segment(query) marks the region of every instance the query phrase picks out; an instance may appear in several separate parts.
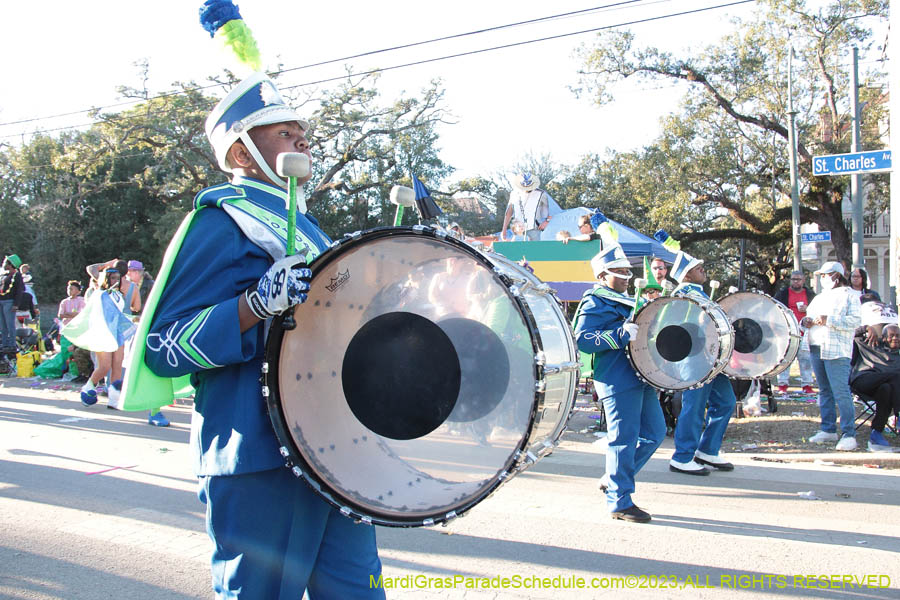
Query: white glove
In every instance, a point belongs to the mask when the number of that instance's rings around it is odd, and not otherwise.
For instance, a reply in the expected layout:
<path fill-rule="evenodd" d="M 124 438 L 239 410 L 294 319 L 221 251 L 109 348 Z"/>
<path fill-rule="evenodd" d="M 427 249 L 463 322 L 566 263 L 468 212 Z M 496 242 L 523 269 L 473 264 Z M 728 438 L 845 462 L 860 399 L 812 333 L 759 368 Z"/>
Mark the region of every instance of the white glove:
<path fill-rule="evenodd" d="M 306 300 L 312 273 L 305 263 L 298 260 L 298 256 L 288 256 L 274 263 L 259 280 L 257 284 L 246 291 L 245 296 L 250 309 L 259 319 L 264 320 L 282 312 L 295 305 L 302 303 Z"/>
<path fill-rule="evenodd" d="M 631 322 L 626 322 L 622 325 L 624 332 L 628 339 L 627 341 L 633 340 L 637 337 L 638 329 L 638 324 Z"/>

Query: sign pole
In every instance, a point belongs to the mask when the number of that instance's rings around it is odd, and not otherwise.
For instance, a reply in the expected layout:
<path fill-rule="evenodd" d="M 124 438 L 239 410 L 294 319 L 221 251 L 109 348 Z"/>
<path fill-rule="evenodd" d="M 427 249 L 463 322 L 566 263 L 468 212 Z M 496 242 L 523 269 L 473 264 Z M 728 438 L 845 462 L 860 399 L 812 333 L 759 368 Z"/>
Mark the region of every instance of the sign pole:
<path fill-rule="evenodd" d="M 792 58 L 794 53 L 792 43 L 788 55 L 788 96 L 789 104 L 788 108 L 789 122 L 789 147 L 792 214 L 792 237 L 794 260 L 794 270 L 799 272 L 802 268 L 801 254 L 799 199 L 797 176 L 797 160 L 796 127 L 795 123 L 796 115 L 793 104 L 792 81 Z"/>
<path fill-rule="evenodd" d="M 862 175 L 858 173 L 851 176 L 852 235 L 852 260 L 854 268 L 864 268 L 863 206 L 865 195 L 865 190 L 862 184 Z M 858 48 L 854 45 L 852 53 L 851 92 L 852 134 L 851 152 L 856 153 L 860 151 L 859 145 L 860 123 L 859 88 L 858 73 Z"/>

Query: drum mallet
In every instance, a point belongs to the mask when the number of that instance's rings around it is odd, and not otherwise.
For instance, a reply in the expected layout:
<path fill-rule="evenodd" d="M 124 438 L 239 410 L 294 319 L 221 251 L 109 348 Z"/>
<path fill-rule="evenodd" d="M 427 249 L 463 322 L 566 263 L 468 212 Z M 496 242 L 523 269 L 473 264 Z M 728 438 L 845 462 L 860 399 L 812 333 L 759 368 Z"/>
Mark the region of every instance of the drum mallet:
<path fill-rule="evenodd" d="M 643 290 L 647 284 L 647 280 L 643 278 L 637 278 L 634 280 L 635 292 L 635 305 L 630 316 L 629 316 L 628 320 L 631 321 L 633 320 L 638 308 L 641 295 Z"/>
<path fill-rule="evenodd" d="M 281 177 L 286 177 L 288 181 L 288 192 L 289 198 L 287 224 L 286 256 L 292 256 L 295 252 L 296 213 L 298 206 L 303 214 L 307 213 L 307 205 L 301 189 L 298 193 L 297 179 L 307 177 L 310 172 L 310 158 L 304 153 L 280 153 L 276 159 L 276 173 Z M 297 326 L 293 316 L 293 307 L 287 313 L 282 323 L 283 329 L 292 330 Z"/>
<path fill-rule="evenodd" d="M 709 297 L 711 301 L 714 297 L 716 292 L 720 286 L 720 282 L 717 280 L 710 280 L 709 285 L 711 290 Z"/>
<path fill-rule="evenodd" d="M 731 294 L 735 293 L 739 291 L 739 288 L 735 286 L 730 286 L 728 290 L 728 293 Z"/>
<path fill-rule="evenodd" d="M 415 192 L 412 188 L 406 186 L 394 185 L 390 192 L 390 201 L 397 206 L 394 222 L 394 226 L 400 226 L 404 212 L 404 207 L 416 207 Z"/>
<path fill-rule="evenodd" d="M 669 295 L 675 290 L 675 286 L 670 280 L 664 280 L 661 284 L 664 289 L 663 293 L 660 295 L 665 296 Z"/>

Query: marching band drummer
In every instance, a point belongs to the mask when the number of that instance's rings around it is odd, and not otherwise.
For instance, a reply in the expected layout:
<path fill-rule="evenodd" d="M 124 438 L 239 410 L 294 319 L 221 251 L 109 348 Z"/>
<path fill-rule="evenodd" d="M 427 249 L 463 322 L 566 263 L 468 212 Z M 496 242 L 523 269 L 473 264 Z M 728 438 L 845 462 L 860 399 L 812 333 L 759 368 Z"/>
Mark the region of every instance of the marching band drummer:
<path fill-rule="evenodd" d="M 144 346 L 146 365 L 159 377 L 178 377 L 189 373 L 196 390 L 191 435 L 193 466 L 200 482 L 198 496 L 205 505 L 207 530 L 214 543 L 211 567 L 216 598 L 276 599 L 299 598 L 308 590 L 310 598 L 384 598 L 383 590 L 369 587 L 369 576 L 379 577 L 381 570 L 373 527 L 355 523 L 330 506 L 285 466 L 261 393 L 260 379 L 268 319 L 305 300 L 311 273 L 304 263 L 328 248 L 330 241 L 312 216 L 297 210 L 297 255 L 286 257 L 287 183 L 274 172 L 277 155 L 285 152 L 311 154 L 305 133 L 309 126 L 282 99 L 272 81 L 260 72 L 242 81 L 213 109 L 206 122 L 206 132 L 220 167 L 233 175 L 232 181 L 199 191 L 183 240 L 173 239 L 156 285 L 164 285 L 161 295 L 151 294 L 145 316 L 152 320 Z M 148 388 L 137 384 L 137 394 Z"/>
<path fill-rule="evenodd" d="M 607 220 L 598 228 L 604 243 L 604 249 L 591 260 L 591 267 L 600 284 L 585 295 L 575 317 L 575 335 L 579 351 L 592 354 L 594 387 L 605 409 L 608 425 L 606 463 L 606 472 L 600 484 L 607 497 L 607 505 L 613 519 L 644 523 L 651 521 L 651 515 L 634 504 L 631 496 L 635 490 L 635 477 L 665 438 L 666 428 L 655 388 L 639 380 L 626 355 L 625 346 L 636 334 L 639 326 L 629 320 L 636 302 L 625 293 L 632 274 L 629 261 L 622 248 L 615 240 L 615 233 Z"/>
<path fill-rule="evenodd" d="M 684 390 L 682 397 L 682 404 L 674 432 L 675 450 L 669 465 L 670 471 L 693 475 L 709 475 L 707 466 L 723 471 L 730 471 L 735 468 L 720 455 L 721 444 L 736 403 L 736 399 L 730 380 L 723 374 L 719 374 L 709 383 L 697 389 Z M 676 296 L 691 296 L 710 301 L 702 287 L 707 279 L 703 262 L 678 249 L 672 269 L 672 277 L 680 284 L 672 294 Z M 653 236 L 671 249 L 677 242 L 661 229 Z"/>

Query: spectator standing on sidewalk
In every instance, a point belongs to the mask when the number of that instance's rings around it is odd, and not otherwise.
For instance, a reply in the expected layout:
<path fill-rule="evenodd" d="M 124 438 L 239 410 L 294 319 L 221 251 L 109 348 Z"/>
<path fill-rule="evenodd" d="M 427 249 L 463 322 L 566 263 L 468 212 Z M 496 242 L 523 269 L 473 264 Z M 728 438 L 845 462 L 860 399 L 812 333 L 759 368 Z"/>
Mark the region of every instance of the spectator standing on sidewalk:
<path fill-rule="evenodd" d="M 4 271 L 0 279 L 0 333 L 2 333 L 2 341 L 0 341 L 0 350 L 9 351 L 16 351 L 15 335 L 16 329 L 16 309 L 21 301 L 21 297 L 24 292 L 24 283 L 21 275 L 18 270 L 22 263 L 21 259 L 15 254 L 5 256 L 2 266 Z"/>
<path fill-rule="evenodd" d="M 810 438 L 810 442 L 821 443 L 837 442 L 835 448 L 844 452 L 857 449 L 854 406 L 849 385 L 850 367 L 855 329 L 861 325 L 859 300 L 848 286 L 843 265 L 834 261 L 828 261 L 815 273 L 820 275 L 820 283 L 823 291 L 813 299 L 801 324 L 808 329 L 811 362 L 819 388 L 818 402 L 821 416 L 820 430 Z M 837 434 L 837 415 L 838 411 L 840 415 L 841 435 Z"/>
<path fill-rule="evenodd" d="M 808 306 L 812 301 L 816 294 L 805 284 L 806 280 L 805 275 L 802 271 L 792 271 L 790 278 L 790 283 L 775 294 L 774 299 L 791 309 L 799 324 L 806 315 Z M 801 332 L 803 337 L 798 351 L 797 360 L 801 376 L 802 390 L 804 394 L 813 394 L 813 374 L 810 360 L 809 341 L 804 328 Z M 786 394 L 788 390 L 790 366 L 778 375 L 777 379 L 778 385 L 777 391 L 781 394 Z"/>

